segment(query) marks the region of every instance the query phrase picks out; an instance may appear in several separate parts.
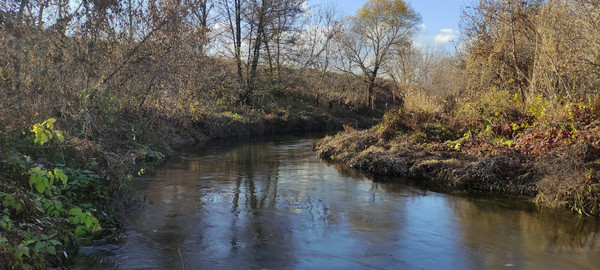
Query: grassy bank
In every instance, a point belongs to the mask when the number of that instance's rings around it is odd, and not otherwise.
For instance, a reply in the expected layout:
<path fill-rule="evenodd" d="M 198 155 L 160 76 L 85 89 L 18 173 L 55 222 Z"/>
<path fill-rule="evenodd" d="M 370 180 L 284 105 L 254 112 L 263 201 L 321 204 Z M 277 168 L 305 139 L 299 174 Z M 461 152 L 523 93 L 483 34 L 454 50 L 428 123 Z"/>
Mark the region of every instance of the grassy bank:
<path fill-rule="evenodd" d="M 424 186 L 440 190 L 494 191 L 509 194 L 522 194 L 531 196 L 533 200 L 545 206 L 566 207 L 584 215 L 600 215 L 600 209 L 600 121 L 598 117 L 600 110 L 600 100 L 592 98 L 558 107 L 551 107 L 546 100 L 540 97 L 525 104 L 517 98 L 511 98 L 508 93 L 496 92 L 476 101 L 466 101 L 449 112 L 427 112 L 419 109 L 389 112 L 382 123 L 370 129 L 357 131 L 347 127 L 345 132 L 326 138 L 315 145 L 321 158 L 380 175 L 388 175 L 408 178 Z"/>

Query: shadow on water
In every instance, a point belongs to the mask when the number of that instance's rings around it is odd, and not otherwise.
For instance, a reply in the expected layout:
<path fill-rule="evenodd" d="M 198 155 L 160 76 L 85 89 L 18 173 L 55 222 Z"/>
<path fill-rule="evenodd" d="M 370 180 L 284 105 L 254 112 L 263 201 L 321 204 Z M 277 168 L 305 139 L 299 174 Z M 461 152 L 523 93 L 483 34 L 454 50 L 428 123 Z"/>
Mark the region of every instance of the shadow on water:
<path fill-rule="evenodd" d="M 598 219 L 577 217 L 568 212 L 537 209 L 534 205 L 518 200 L 485 196 L 458 196 L 441 194 L 401 184 L 371 181 L 355 171 L 340 170 L 319 160 L 311 149 L 311 139 L 283 138 L 279 140 L 222 141 L 203 148 L 188 147 L 181 156 L 167 163 L 148 176 L 135 179 L 131 185 L 144 199 L 140 207 L 127 214 L 124 235 L 116 242 L 99 241 L 94 245 L 83 249 L 72 261 L 72 269 L 352 269 L 360 268 L 377 269 L 491 269 L 509 267 L 520 269 L 566 268 L 593 269 L 600 267 L 598 239 Z"/>

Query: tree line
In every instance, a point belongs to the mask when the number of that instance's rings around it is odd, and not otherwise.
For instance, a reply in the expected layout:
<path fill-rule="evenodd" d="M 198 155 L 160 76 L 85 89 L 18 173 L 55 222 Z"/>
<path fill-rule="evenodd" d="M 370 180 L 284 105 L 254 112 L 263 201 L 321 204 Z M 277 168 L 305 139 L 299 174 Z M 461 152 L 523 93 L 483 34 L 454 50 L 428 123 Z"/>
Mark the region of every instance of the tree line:
<path fill-rule="evenodd" d="M 165 108 L 176 111 L 182 100 L 196 100 L 206 107 L 247 105 L 254 108 L 262 107 L 273 90 L 303 87 L 314 96 L 316 105 L 333 100 L 359 107 L 375 107 L 376 84 L 382 76 L 386 63 L 409 47 L 420 17 L 407 3 L 399 0 L 370 0 L 356 15 L 345 18 L 332 6 L 308 7 L 305 0 L 149 0 L 13 1 L 0 2 L 0 28 L 3 33 L 1 56 L 5 100 L 15 100 L 23 93 L 43 96 L 54 110 L 61 110 L 59 97 L 69 97 L 84 100 L 83 104 L 110 109 L 122 108 L 134 110 L 146 107 Z M 31 107 L 25 100 L 17 100 L 18 108 Z M 399 97 L 397 87 L 387 87 L 394 90 Z"/>
<path fill-rule="evenodd" d="M 442 50 L 415 46 L 413 38 L 421 21 L 419 13 L 403 0 L 369 0 L 354 16 L 343 17 L 335 6 L 308 7 L 304 0 L 84 0 L 10 1 L 0 3 L 2 98 L 14 108 L 31 107 L 37 101 L 20 99 L 21 94 L 43 96 L 48 110 L 61 111 L 59 96 L 80 100 L 79 105 L 108 110 L 122 109 L 129 110 L 168 108 L 169 113 L 181 113 L 182 107 L 197 109 L 195 103 L 204 108 L 225 108 L 233 106 L 266 107 L 276 94 L 303 91 L 312 96 L 315 105 L 337 102 L 356 108 L 381 108 L 385 104 L 396 107 L 409 102 L 450 111 L 460 98 L 472 99 L 476 96 L 494 90 L 508 91 L 524 102 L 540 96 L 557 105 L 564 99 L 576 100 L 596 93 L 600 83 L 598 79 L 600 62 L 599 0 L 518 0 L 475 0 L 465 6 L 461 21 L 462 39 L 451 56 Z"/>

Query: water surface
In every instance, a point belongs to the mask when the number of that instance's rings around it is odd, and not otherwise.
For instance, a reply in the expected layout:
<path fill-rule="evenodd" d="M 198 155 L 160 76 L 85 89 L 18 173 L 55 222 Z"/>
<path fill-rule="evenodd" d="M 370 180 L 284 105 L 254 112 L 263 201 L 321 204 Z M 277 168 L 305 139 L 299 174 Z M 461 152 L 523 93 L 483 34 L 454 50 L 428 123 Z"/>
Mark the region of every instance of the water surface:
<path fill-rule="evenodd" d="M 99 241 L 92 246 L 84 248 L 73 260 L 73 269 L 600 269 L 600 242 L 596 234 L 600 231 L 598 219 L 579 217 L 567 211 L 540 209 L 522 200 L 487 196 L 455 196 L 427 191 L 404 184 L 377 183 L 355 172 L 341 170 L 318 159 L 311 149 L 312 139 L 287 138 L 272 141 L 232 142 L 215 143 L 207 148 L 187 148 L 182 156 L 167 163 L 149 175 L 132 180 L 133 190 L 143 198 L 142 204 L 127 215 L 124 233 L 118 241 Z"/>

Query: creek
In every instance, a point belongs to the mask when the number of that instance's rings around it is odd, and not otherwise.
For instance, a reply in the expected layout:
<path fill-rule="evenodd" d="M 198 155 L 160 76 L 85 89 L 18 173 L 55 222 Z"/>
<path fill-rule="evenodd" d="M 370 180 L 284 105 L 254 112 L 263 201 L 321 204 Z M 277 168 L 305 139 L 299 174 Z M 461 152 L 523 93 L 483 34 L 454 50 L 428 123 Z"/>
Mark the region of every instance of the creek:
<path fill-rule="evenodd" d="M 240 142 L 228 140 L 201 147 L 187 147 L 180 156 L 167 162 L 148 175 L 135 178 L 130 182 L 133 193 L 140 198 L 140 205 L 127 212 L 123 231 L 118 239 L 96 241 L 93 245 L 85 247 L 71 261 L 70 269 L 600 269 L 600 219 L 577 216 L 568 210 L 540 209 L 526 199 L 486 194 L 455 195 L 432 192 L 401 181 L 374 181 L 356 171 L 346 170 L 320 160 L 311 148 L 313 138 L 283 138 Z"/>

